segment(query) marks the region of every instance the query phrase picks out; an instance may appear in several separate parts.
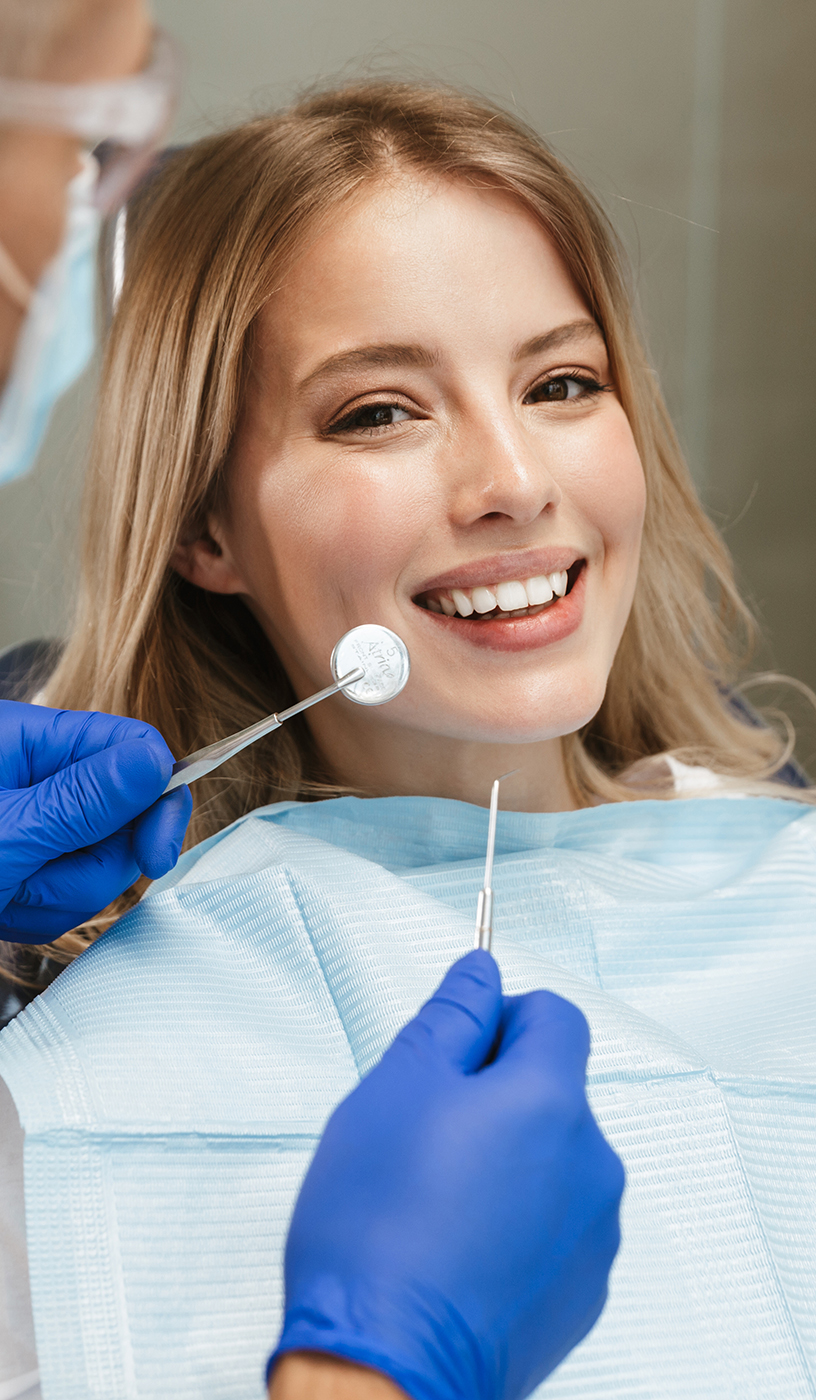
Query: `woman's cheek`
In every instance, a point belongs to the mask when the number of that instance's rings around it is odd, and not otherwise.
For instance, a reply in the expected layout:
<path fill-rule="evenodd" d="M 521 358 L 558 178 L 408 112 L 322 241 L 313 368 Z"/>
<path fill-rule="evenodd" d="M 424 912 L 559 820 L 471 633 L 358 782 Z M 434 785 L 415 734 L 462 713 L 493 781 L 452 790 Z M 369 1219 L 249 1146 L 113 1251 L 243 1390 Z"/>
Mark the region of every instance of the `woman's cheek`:
<path fill-rule="evenodd" d="M 411 558 L 417 541 L 428 529 L 428 503 L 422 475 L 411 464 L 390 459 L 370 469 L 343 476 L 336 473 L 326 480 L 324 491 L 319 492 L 308 530 L 303 533 L 302 544 L 319 552 L 321 570 L 331 560 L 337 577 L 356 589 L 393 585 Z"/>
<path fill-rule="evenodd" d="M 638 546 L 643 523 L 646 501 L 646 488 L 642 464 L 627 420 L 621 408 L 615 415 L 586 458 L 586 469 L 577 485 L 582 499 L 578 504 L 603 538 L 606 551 Z"/>

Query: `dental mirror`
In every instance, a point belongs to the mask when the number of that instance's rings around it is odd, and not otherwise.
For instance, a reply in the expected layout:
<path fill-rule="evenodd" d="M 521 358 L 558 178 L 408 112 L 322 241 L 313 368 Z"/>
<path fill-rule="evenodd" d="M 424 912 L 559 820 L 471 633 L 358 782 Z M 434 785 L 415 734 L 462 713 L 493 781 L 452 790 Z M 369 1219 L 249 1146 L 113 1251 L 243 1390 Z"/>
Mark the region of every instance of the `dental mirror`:
<path fill-rule="evenodd" d="M 379 705 L 392 699 L 402 691 L 409 677 L 410 661 L 408 650 L 401 638 L 387 627 L 374 624 L 363 624 L 346 633 L 335 646 L 331 659 L 331 669 L 336 681 L 354 669 L 362 667 L 364 674 L 359 680 L 343 684 L 343 693 L 355 703 L 368 706 Z"/>
<path fill-rule="evenodd" d="M 284 722 L 317 703 L 341 691 L 360 705 L 380 705 L 392 699 L 405 687 L 410 671 L 410 660 L 407 647 L 400 637 L 388 628 L 374 624 L 366 624 L 354 628 L 342 637 L 332 652 L 331 667 L 336 682 L 279 713 L 275 713 L 236 733 L 176 761 L 165 792 L 195 781 L 209 773 L 252 743 L 281 726 Z"/>

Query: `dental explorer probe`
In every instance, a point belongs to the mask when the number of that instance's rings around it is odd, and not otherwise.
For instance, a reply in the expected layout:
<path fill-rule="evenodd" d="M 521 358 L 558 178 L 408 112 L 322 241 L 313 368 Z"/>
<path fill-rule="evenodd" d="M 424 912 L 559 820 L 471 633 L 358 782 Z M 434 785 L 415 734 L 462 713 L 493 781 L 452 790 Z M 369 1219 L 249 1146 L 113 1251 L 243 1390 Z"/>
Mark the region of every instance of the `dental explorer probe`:
<path fill-rule="evenodd" d="M 402 639 L 388 628 L 375 624 L 364 624 L 353 629 L 342 637 L 332 652 L 331 667 L 336 682 L 285 710 L 271 715 L 238 732 L 203 748 L 177 761 L 165 792 L 190 783 L 206 775 L 248 746 L 315 704 L 341 691 L 357 704 L 378 705 L 388 701 L 400 693 L 407 681 L 410 671 L 409 652 Z"/>
<path fill-rule="evenodd" d="M 492 877 L 497 819 L 499 786 L 502 780 L 520 770 L 510 770 L 493 781 L 490 800 L 488 836 L 483 889 L 478 894 L 475 939 L 474 948 L 491 951 L 493 902 Z"/>

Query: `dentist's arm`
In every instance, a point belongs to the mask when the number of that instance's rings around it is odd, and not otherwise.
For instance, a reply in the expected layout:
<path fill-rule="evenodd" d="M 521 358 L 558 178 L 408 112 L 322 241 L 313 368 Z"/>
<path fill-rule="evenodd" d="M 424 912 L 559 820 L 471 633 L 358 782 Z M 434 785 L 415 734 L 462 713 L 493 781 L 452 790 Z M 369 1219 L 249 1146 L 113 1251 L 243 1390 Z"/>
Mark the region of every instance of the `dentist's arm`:
<path fill-rule="evenodd" d="M 592 1328 L 605 1303 L 607 1277 L 619 1243 L 618 1213 L 624 1170 L 592 1117 L 584 1091 L 589 1040 L 586 1022 L 576 1007 L 547 991 L 503 998 L 497 966 L 489 954 L 475 950 L 455 964 L 436 993 L 330 1119 L 295 1206 L 286 1251 L 284 1325 L 271 1366 L 271 1399 L 391 1400 L 402 1392 L 418 1400 L 523 1400 Z"/>
<path fill-rule="evenodd" d="M 317 1353 L 289 1353 L 278 1363 L 269 1387 L 270 1400 L 405 1400 L 406 1392 L 381 1373 L 330 1356 Z"/>

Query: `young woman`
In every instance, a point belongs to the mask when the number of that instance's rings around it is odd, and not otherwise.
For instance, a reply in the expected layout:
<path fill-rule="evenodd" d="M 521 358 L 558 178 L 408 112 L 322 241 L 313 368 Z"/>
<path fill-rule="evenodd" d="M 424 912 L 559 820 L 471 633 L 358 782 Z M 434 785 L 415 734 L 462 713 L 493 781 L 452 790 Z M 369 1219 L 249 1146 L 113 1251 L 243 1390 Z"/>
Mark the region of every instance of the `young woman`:
<path fill-rule="evenodd" d="M 810 794 L 774 782 L 789 750 L 735 704 L 734 688 L 750 624 L 723 546 L 698 504 L 634 326 L 612 232 L 586 192 L 538 138 L 501 111 L 456 93 L 388 83 L 328 94 L 195 145 L 170 159 L 130 212 L 126 277 L 109 347 L 87 497 L 84 566 L 77 621 L 45 702 L 133 715 L 157 725 L 180 756 L 328 684 L 331 647 L 347 629 L 370 620 L 392 627 L 411 650 L 412 677 L 399 699 L 370 711 L 337 696 L 195 785 L 191 843 L 212 837 L 3 1035 L 0 1068 L 17 1100 L 31 1164 L 28 1215 L 39 1350 L 53 1374 L 78 1374 L 77 1396 L 109 1365 L 106 1394 L 238 1394 L 217 1367 L 239 1325 L 244 1356 L 268 1344 L 270 1293 L 252 1285 L 275 1276 L 286 1208 L 317 1124 L 457 950 L 478 889 L 490 781 L 507 769 L 497 871 L 497 952 L 512 989 L 546 983 L 582 1004 L 594 1032 L 593 1106 L 630 1172 L 629 1225 L 607 1315 L 590 1339 L 547 1384 L 548 1395 L 813 1395 L 814 1323 L 807 1285 L 813 1182 L 787 1151 L 795 1133 L 808 1149 L 814 1061 L 804 1009 L 812 953 L 815 834 Z M 247 1196 L 277 1182 L 281 1230 L 253 1237 L 226 1205 L 185 1254 L 174 1228 L 191 1201 L 218 1198 L 218 1157 L 208 1141 L 267 1143 L 245 1159 Z M 122 910 L 56 945 L 69 960 Z M 53 1278 L 68 1269 L 74 1281 L 70 1320 Z"/>

